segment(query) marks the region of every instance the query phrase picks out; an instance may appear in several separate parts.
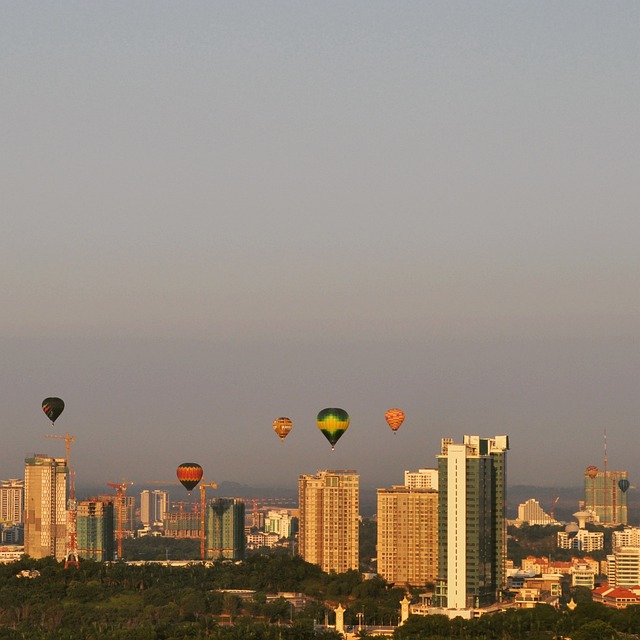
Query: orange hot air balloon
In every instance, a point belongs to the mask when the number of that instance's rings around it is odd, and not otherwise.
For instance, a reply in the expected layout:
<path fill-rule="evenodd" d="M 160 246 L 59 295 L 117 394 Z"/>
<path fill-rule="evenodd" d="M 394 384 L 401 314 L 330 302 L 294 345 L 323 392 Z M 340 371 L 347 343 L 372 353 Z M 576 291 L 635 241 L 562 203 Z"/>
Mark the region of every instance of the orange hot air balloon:
<path fill-rule="evenodd" d="M 280 417 L 273 421 L 273 428 L 276 433 L 283 443 L 286 437 L 291 430 L 293 425 L 292 421 L 287 417 Z"/>
<path fill-rule="evenodd" d="M 177 469 L 176 474 L 180 482 L 187 490 L 190 493 L 193 488 L 199 483 L 203 476 L 203 470 L 201 466 L 196 463 L 189 462 L 180 464 Z"/>
<path fill-rule="evenodd" d="M 405 419 L 405 413 L 400 409 L 396 408 L 392 408 L 385 413 L 385 418 L 389 426 L 394 433 L 400 428 Z"/>
<path fill-rule="evenodd" d="M 585 473 L 590 479 L 594 479 L 597 475 L 599 471 L 599 470 L 596 466 L 592 465 L 591 465 L 586 468 Z"/>

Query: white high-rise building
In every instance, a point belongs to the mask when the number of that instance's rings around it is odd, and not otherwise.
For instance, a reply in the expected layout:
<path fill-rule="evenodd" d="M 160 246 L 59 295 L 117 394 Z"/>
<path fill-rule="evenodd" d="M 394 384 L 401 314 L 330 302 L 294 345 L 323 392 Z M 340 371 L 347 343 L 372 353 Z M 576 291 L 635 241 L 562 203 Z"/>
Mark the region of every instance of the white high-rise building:
<path fill-rule="evenodd" d="M 11 479 L 7 480 L 3 480 L 0 487 L 0 521 L 11 525 L 18 524 L 23 522 L 24 501 L 24 481 L 21 479 Z"/>
<path fill-rule="evenodd" d="M 613 531 L 613 548 L 620 547 L 640 547 L 640 528 L 636 527 L 627 527 L 621 531 Z"/>
<path fill-rule="evenodd" d="M 556 521 L 549 515 L 545 513 L 538 501 L 532 498 L 518 506 L 518 521 L 524 523 L 531 525 L 543 525 L 554 524 Z"/>
<path fill-rule="evenodd" d="M 265 532 L 270 532 L 277 533 L 280 538 L 290 538 L 294 532 L 294 519 L 286 509 L 281 510 L 271 510 L 267 512 L 264 526 Z"/>
<path fill-rule="evenodd" d="M 613 554 L 607 556 L 607 581 L 610 586 L 632 587 L 640 584 L 640 547 L 623 547 L 616 547 Z"/>
<path fill-rule="evenodd" d="M 67 541 L 67 481 L 68 469 L 64 458 L 53 458 L 40 454 L 25 459 L 25 492 L 24 533 L 25 553 L 36 559 L 52 555 L 59 561 L 65 560 Z"/>
<path fill-rule="evenodd" d="M 145 527 L 158 526 L 163 526 L 164 515 L 168 512 L 169 499 L 169 495 L 167 491 L 159 490 L 143 490 L 141 493 L 141 506 L 140 515 L 141 521 Z"/>
<path fill-rule="evenodd" d="M 438 490 L 438 470 L 434 468 L 430 468 L 426 469 L 419 469 L 417 472 L 413 471 L 405 470 L 405 475 L 404 486 L 413 489 L 431 489 Z"/>
<path fill-rule="evenodd" d="M 319 471 L 316 476 L 302 474 L 299 478 L 299 507 L 300 511 L 299 530 L 299 553 L 306 562 L 319 565 L 325 572 L 343 573 L 351 569 L 358 570 L 359 558 L 359 475 L 353 470 L 327 470 Z"/>
<path fill-rule="evenodd" d="M 467 609 L 483 607 L 497 602 L 506 581 L 506 454 L 509 447 L 508 435 L 493 438 L 465 435 L 462 444 L 456 444 L 450 439 L 443 439 L 441 453 L 438 457 L 439 499 L 439 536 L 438 578 L 435 601 L 437 606 L 452 609 Z"/>

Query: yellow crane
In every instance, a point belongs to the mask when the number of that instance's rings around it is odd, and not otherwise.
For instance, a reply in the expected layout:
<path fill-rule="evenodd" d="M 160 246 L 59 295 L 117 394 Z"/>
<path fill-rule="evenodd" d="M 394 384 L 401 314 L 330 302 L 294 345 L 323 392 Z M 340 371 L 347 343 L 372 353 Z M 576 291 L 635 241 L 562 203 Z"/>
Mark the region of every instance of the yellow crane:
<path fill-rule="evenodd" d="M 75 474 L 70 465 L 71 442 L 75 441 L 75 436 L 66 431 L 65 435 L 44 434 L 43 438 L 62 439 L 65 441 L 65 448 L 66 452 L 65 459 L 65 465 L 68 469 L 69 483 L 69 492 L 67 504 L 68 523 L 67 540 L 67 547 L 65 557 L 65 568 L 72 566 L 79 567 L 79 563 L 77 547 L 77 529 L 76 525 L 77 507 L 75 497 Z"/>
<path fill-rule="evenodd" d="M 116 533 L 118 561 L 122 559 L 122 549 L 123 531 L 122 527 L 124 518 L 124 496 L 128 486 L 134 483 L 125 481 L 121 483 L 107 483 L 107 485 L 115 489 L 117 498 L 116 512 L 117 516 L 117 526 Z"/>

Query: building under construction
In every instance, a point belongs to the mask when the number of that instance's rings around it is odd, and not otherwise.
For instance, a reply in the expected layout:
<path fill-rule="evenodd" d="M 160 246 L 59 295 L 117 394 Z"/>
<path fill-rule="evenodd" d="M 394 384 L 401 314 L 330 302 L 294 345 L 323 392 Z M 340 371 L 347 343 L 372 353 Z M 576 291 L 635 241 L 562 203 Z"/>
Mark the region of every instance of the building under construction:
<path fill-rule="evenodd" d="M 96 499 L 80 501 L 77 507 L 77 550 L 80 557 L 97 561 L 109 561 L 114 559 L 114 511 L 113 498 L 106 500 L 100 500 Z"/>

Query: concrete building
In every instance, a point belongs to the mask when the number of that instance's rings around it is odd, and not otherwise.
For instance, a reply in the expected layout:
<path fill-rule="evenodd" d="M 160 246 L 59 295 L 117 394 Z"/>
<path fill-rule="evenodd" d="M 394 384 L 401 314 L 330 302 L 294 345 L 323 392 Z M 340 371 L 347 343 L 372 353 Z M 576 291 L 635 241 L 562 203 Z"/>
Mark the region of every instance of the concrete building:
<path fill-rule="evenodd" d="M 613 554 L 607 556 L 607 580 L 609 586 L 635 587 L 640 584 L 640 547 L 623 547 L 615 547 Z"/>
<path fill-rule="evenodd" d="M 1 481 L 0 490 L 0 522 L 10 525 L 15 525 L 23 522 L 24 500 L 24 481 L 21 479 L 10 479 Z"/>
<path fill-rule="evenodd" d="M 554 518 L 546 513 L 544 511 L 537 500 L 531 498 L 518 506 L 518 512 L 517 523 L 522 523 L 530 525 L 542 525 L 555 524 L 556 522 Z"/>
<path fill-rule="evenodd" d="M 114 508 L 113 501 L 83 500 L 78 503 L 76 520 L 77 534 L 77 547 L 78 555 L 82 558 L 103 562 L 114 560 L 115 547 L 114 542 Z"/>
<path fill-rule="evenodd" d="M 164 535 L 168 537 L 177 538 L 200 538 L 201 524 L 200 514 L 193 511 L 186 511 L 181 509 L 177 512 L 165 512 L 163 522 Z"/>
<path fill-rule="evenodd" d="M 438 576 L 438 491 L 430 488 L 411 488 L 404 486 L 395 486 L 390 489 L 377 489 L 377 572 L 390 583 L 417 586 L 423 586 L 428 582 L 435 582 Z"/>
<path fill-rule="evenodd" d="M 614 531 L 612 544 L 613 548 L 625 546 L 626 547 L 640 547 L 640 528 L 636 527 L 627 527 L 621 531 Z"/>
<path fill-rule="evenodd" d="M 36 454 L 25 459 L 25 491 L 24 536 L 25 554 L 37 559 L 53 555 L 57 561 L 65 560 L 67 540 L 67 479 L 68 471 L 64 458 L 52 458 L 42 454 Z"/>
<path fill-rule="evenodd" d="M 435 603 L 437 607 L 458 610 L 484 607 L 497 602 L 506 583 L 506 453 L 509 448 L 508 435 L 489 438 L 465 435 L 462 444 L 456 444 L 450 439 L 443 439 L 441 453 L 438 457 L 439 495 L 439 530 L 438 534 L 439 554 L 438 563 L 439 577 L 436 587 Z"/>
<path fill-rule="evenodd" d="M 585 496 L 585 510 L 594 512 L 600 523 L 606 525 L 612 525 L 627 524 L 627 494 L 620 489 L 618 484 L 620 480 L 627 480 L 627 471 L 602 471 L 592 466 L 586 468 L 584 476 Z"/>
<path fill-rule="evenodd" d="M 627 588 L 618 586 L 606 585 L 602 585 L 592 591 L 593 602 L 598 602 L 603 604 L 608 607 L 618 609 L 623 609 L 631 605 L 635 606 L 640 604 L 640 589 L 637 585 L 631 588 Z"/>
<path fill-rule="evenodd" d="M 277 533 L 280 538 L 291 538 L 297 531 L 297 527 L 298 523 L 297 518 L 292 517 L 287 509 L 281 509 L 279 510 L 269 510 L 266 515 L 265 519 L 264 528 L 265 532 Z"/>
<path fill-rule="evenodd" d="M 573 587 L 580 586 L 586 587 L 592 590 L 595 585 L 596 570 L 590 565 L 586 563 L 577 563 L 572 566 L 571 571 L 571 584 Z"/>
<path fill-rule="evenodd" d="M 305 561 L 319 565 L 323 571 L 341 573 L 351 569 L 357 570 L 359 562 L 359 475 L 353 470 L 324 470 L 314 475 L 300 475 L 299 480 L 299 508 L 300 512 L 299 531 L 299 552 Z"/>
<path fill-rule="evenodd" d="M 247 548 L 252 549 L 259 549 L 263 547 L 274 548 L 278 546 L 280 542 L 280 538 L 279 534 L 272 532 L 257 531 L 252 533 L 251 532 L 246 535 L 246 540 Z"/>
<path fill-rule="evenodd" d="M 572 549 L 587 552 L 592 552 L 604 548 L 604 533 L 600 532 L 591 532 L 585 529 L 580 529 L 576 531 L 570 530 L 561 531 L 557 532 L 557 547 L 563 549 Z"/>
<path fill-rule="evenodd" d="M 205 558 L 210 559 L 219 559 L 240 560 L 244 558 L 246 543 L 244 528 L 245 514 L 245 504 L 241 499 L 231 498 L 217 498 L 207 504 L 205 516 Z"/>
<path fill-rule="evenodd" d="M 426 468 L 424 469 L 419 469 L 417 472 L 405 470 L 404 475 L 404 486 L 411 488 L 431 489 L 438 490 L 438 470 L 434 468 Z"/>
<path fill-rule="evenodd" d="M 163 525 L 164 515 L 169 511 L 169 495 L 167 491 L 159 490 L 143 490 L 140 495 L 140 517 L 142 524 L 146 527 L 160 527 Z"/>

